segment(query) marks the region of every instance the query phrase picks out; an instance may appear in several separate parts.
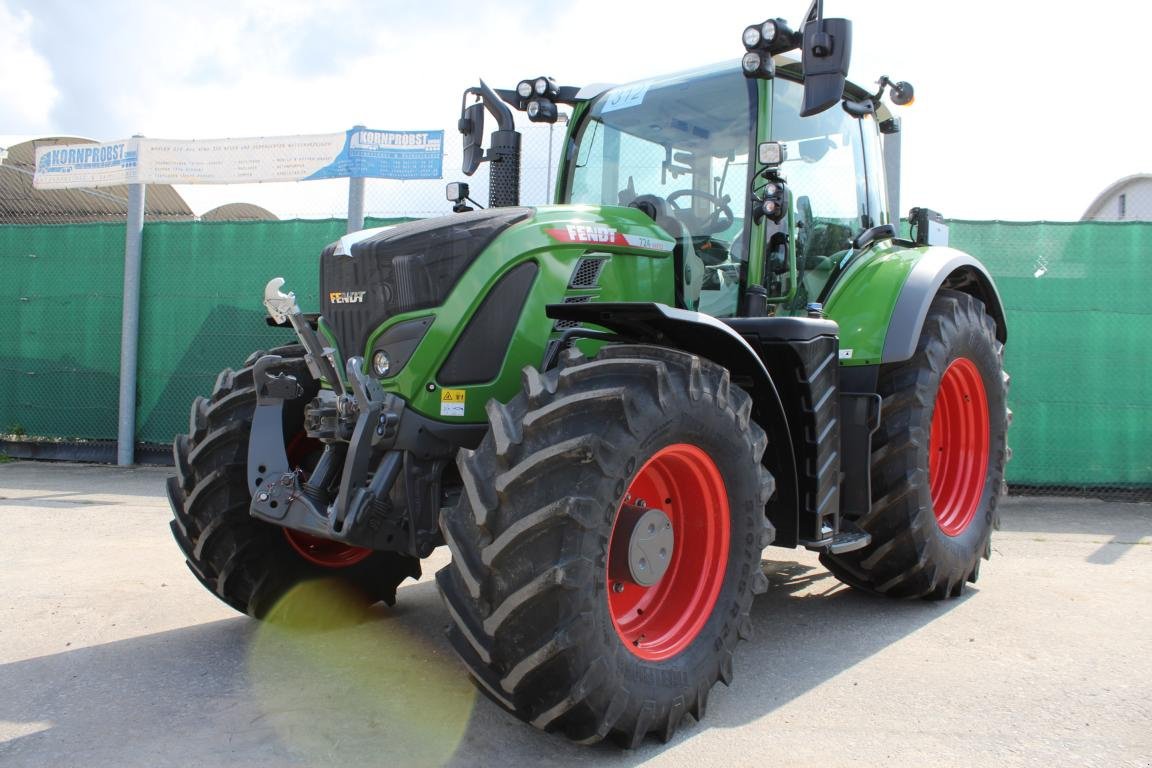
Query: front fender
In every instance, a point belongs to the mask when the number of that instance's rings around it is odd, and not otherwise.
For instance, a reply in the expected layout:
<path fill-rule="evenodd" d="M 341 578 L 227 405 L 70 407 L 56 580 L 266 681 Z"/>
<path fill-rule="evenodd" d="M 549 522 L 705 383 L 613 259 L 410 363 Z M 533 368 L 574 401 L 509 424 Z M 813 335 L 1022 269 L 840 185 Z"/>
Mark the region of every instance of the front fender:
<path fill-rule="evenodd" d="M 997 325 L 997 337 L 1003 344 L 1007 339 L 1007 330 L 1002 302 L 992 277 L 981 263 L 969 254 L 952 248 L 936 246 L 909 247 L 892 242 L 878 244 L 852 264 L 834 287 L 825 304 L 825 314 L 839 324 L 841 337 L 841 363 L 848 366 L 898 362 L 913 356 L 932 299 L 943 287 L 969 293 L 982 301 Z"/>
<path fill-rule="evenodd" d="M 1007 329 L 1002 302 L 993 280 L 984 265 L 968 254 L 951 248 L 928 248 L 923 257 L 917 260 L 905 281 L 895 305 L 884 344 L 882 363 L 905 361 L 913 355 L 932 300 L 942 287 L 969 293 L 980 299 L 996 324 L 997 339 L 1004 344 L 1007 339 Z"/>

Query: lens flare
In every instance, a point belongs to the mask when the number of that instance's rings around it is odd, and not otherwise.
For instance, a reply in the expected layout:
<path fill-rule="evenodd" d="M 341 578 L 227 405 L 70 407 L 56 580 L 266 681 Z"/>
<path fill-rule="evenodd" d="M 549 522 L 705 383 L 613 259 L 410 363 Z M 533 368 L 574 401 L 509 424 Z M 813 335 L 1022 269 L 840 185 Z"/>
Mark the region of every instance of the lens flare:
<path fill-rule="evenodd" d="M 283 747 L 312 766 L 367 765 L 443 766 L 450 760 L 465 733 L 475 701 L 475 691 L 440 637 L 438 615 L 434 628 L 416 626 L 414 611 L 402 617 L 381 606 L 367 607 L 363 598 L 337 579 L 305 582 L 287 593 L 256 632 L 249 652 L 248 667 L 252 688 L 265 720 L 279 735 Z M 433 584 L 422 583 L 401 590 L 424 598 L 422 602 L 431 607 Z"/>

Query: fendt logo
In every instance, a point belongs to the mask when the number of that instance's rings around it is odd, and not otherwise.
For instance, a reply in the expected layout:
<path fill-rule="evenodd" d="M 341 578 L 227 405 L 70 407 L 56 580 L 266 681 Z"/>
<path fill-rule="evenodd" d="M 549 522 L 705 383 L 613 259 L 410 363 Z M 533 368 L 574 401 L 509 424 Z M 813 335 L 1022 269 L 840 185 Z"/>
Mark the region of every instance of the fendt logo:
<path fill-rule="evenodd" d="M 366 291 L 348 291 L 340 292 L 334 291 L 329 293 L 329 302 L 332 304 L 350 304 L 363 303 Z"/>

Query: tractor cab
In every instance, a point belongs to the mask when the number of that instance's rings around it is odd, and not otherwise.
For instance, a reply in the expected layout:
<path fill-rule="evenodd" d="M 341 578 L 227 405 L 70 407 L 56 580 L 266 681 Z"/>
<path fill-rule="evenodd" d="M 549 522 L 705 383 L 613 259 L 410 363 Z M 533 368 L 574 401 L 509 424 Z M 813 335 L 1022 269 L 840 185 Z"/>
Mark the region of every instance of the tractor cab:
<path fill-rule="evenodd" d="M 745 57 L 737 64 L 717 65 L 615 87 L 563 88 L 547 77 L 522 80 L 514 90 L 489 89 L 484 83 L 465 92 L 479 101 L 462 109 L 460 128 L 465 135 L 465 173 L 473 173 L 484 159 L 492 162 L 491 206 L 517 205 L 518 199 L 508 198 L 510 168 L 519 164 L 519 142 L 508 106 L 524 111 L 533 122 L 554 122 L 560 103 L 573 108 L 554 201 L 558 204 L 638 208 L 673 240 L 675 305 L 721 318 L 807 314 L 827 300 L 832 285 L 857 250 L 875 240 L 896 235 L 888 225 L 898 191 L 886 183 L 881 134 L 896 135 L 899 125 L 881 101 L 886 81 L 875 95 L 845 82 L 852 32 L 846 19 L 823 19 L 815 3 L 801 31 L 793 33 L 781 19 L 768 20 L 744 30 Z M 500 122 L 487 155 L 482 148 L 485 110 Z M 458 184 L 450 184 L 449 198 L 465 211 Z M 891 83 L 895 101 L 900 90 L 911 86 Z M 787 54 L 801 48 L 800 60 Z"/>
<path fill-rule="evenodd" d="M 558 203 L 625 206 L 641 210 L 676 241 L 677 305 L 717 316 L 733 316 L 737 309 L 741 264 L 747 251 L 745 222 L 749 199 L 750 137 L 755 127 L 756 88 L 731 66 L 705 69 L 606 90 L 591 99 L 574 122 L 558 193 Z"/>
<path fill-rule="evenodd" d="M 563 204 L 621 205 L 640 209 L 677 240 L 678 305 L 720 317 L 763 314 L 804 314 L 809 304 L 820 301 L 837 264 L 849 254 L 849 243 L 859 234 L 890 221 L 877 112 L 864 91 L 849 89 L 868 109 L 830 109 L 801 118 L 805 94 L 800 63 L 781 59 L 776 76 L 770 82 L 746 77 L 734 66 L 717 66 L 587 94 L 590 101 L 576 112 L 556 202 Z M 777 207 L 778 217 L 764 214 L 767 189 L 786 187 L 792 196 Z M 757 163 L 757 137 L 770 138 L 780 156 L 775 163 Z M 767 301 L 763 310 L 742 299 L 749 286 Z"/>

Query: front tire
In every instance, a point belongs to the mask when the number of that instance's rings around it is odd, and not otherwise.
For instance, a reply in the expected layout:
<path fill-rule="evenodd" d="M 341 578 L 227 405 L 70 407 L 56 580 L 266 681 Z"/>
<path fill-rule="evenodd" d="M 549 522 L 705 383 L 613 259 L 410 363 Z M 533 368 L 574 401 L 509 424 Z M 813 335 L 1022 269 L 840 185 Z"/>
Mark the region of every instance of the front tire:
<path fill-rule="evenodd" d="M 727 371 L 698 357 L 661 347 L 608 346 L 592 362 L 573 356 L 564 368 L 544 374 L 526 368 L 523 392 L 506 405 L 489 403 L 490 432 L 475 452 L 463 451 L 458 462 L 465 490 L 457 507 L 443 511 L 441 525 L 454 559 L 436 577 L 452 619 L 448 638 L 483 692 L 522 720 L 578 741 L 595 742 L 608 737 L 634 747 L 651 731 L 668 740 L 686 713 L 702 718 L 715 680 L 732 681 L 732 648 L 751 631 L 749 611 L 753 593 L 766 587 L 759 556 L 773 536 L 763 508 L 773 489 L 771 477 L 759 464 L 767 439 L 750 417 L 751 398 L 729 383 Z M 649 559 L 668 558 L 660 573 L 644 575 Z M 661 540 L 657 531 L 666 525 L 671 537 Z"/>
<path fill-rule="evenodd" d="M 931 305 L 913 358 L 882 367 L 877 388 L 883 399 L 880 425 L 872 440 L 872 509 L 855 523 L 873 536 L 869 547 L 840 555 L 822 554 L 821 560 L 837 578 L 853 587 L 894 597 L 947 598 L 961 595 L 967 582 L 976 582 L 981 559 L 990 556 L 992 530 L 998 523 L 997 504 L 1002 491 L 1007 449 L 1007 380 L 1002 367 L 1002 346 L 996 338 L 994 322 L 978 299 L 959 291 L 941 290 Z"/>
<path fill-rule="evenodd" d="M 208 400 L 197 397 L 191 408 L 189 434 L 176 436 L 173 447 L 176 476 L 168 478 L 167 493 L 174 514 L 170 526 L 193 574 L 207 589 L 232 608 L 256 618 L 266 618 L 284 595 L 305 581 L 328 580 L 343 593 L 342 604 L 368 605 L 380 601 L 393 605 L 397 586 L 406 578 L 420 578 L 419 559 L 398 553 L 374 552 L 314 537 L 255 519 L 249 513 L 251 498 L 247 475 L 248 443 L 256 402 L 252 365 L 265 353 L 256 352 L 239 371 L 224 370 Z M 307 467 L 307 450 L 299 451 L 303 405 L 314 391 L 285 406 L 284 437 L 287 451 L 295 466 Z M 285 358 L 303 358 L 304 348 L 294 345 L 270 351 Z"/>

